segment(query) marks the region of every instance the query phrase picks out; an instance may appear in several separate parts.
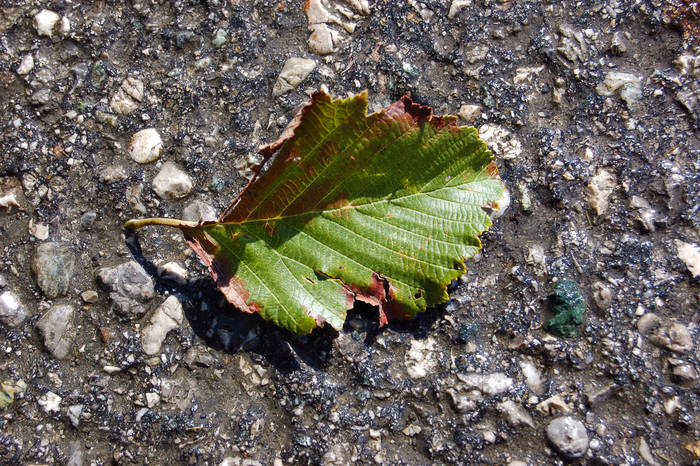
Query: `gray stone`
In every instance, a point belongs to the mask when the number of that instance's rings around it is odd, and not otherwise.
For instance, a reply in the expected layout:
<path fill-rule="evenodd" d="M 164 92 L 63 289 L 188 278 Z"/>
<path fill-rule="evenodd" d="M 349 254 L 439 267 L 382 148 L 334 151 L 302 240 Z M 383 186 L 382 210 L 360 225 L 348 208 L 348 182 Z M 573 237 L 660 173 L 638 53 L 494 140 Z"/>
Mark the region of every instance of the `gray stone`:
<path fill-rule="evenodd" d="M 616 55 L 622 55 L 627 51 L 627 47 L 625 41 L 621 32 L 617 31 L 612 36 L 609 49 L 610 49 L 611 54 Z"/>
<path fill-rule="evenodd" d="M 217 216 L 216 212 L 212 206 L 200 200 L 191 201 L 183 210 L 182 215 L 183 220 L 196 222 L 215 221 L 217 220 Z"/>
<path fill-rule="evenodd" d="M 227 32 L 223 29 L 220 28 L 216 30 L 212 39 L 212 45 L 217 48 L 222 47 L 220 46 L 226 45 L 225 44 L 227 40 Z"/>
<path fill-rule="evenodd" d="M 589 438 L 585 426 L 581 421 L 570 416 L 563 416 L 557 418 L 550 422 L 546 429 L 547 438 L 558 451 L 567 458 L 574 459 L 582 457 L 588 449 Z"/>
<path fill-rule="evenodd" d="M 152 184 L 153 188 L 157 195 L 163 199 L 170 199 L 170 200 L 182 198 L 188 195 L 193 189 L 192 179 L 173 162 L 166 162 L 154 179 Z"/>
<path fill-rule="evenodd" d="M 52 307 L 41 318 L 36 325 L 43 337 L 44 345 L 51 354 L 58 359 L 63 359 L 69 354 L 72 347 L 75 336 L 75 329 L 73 325 L 73 320 L 75 311 L 72 306 L 65 304 L 60 304 Z"/>
<path fill-rule="evenodd" d="M 194 370 L 197 366 L 206 367 L 211 366 L 214 362 L 214 358 L 206 349 L 199 346 L 193 346 L 187 350 L 183 358 L 186 365 L 190 370 Z"/>
<path fill-rule="evenodd" d="M 84 454 L 82 446 L 78 440 L 69 443 L 69 447 L 67 456 L 68 460 L 66 466 L 84 466 Z"/>
<path fill-rule="evenodd" d="M 316 66 L 315 60 L 295 57 L 288 59 L 285 63 L 273 87 L 273 96 L 279 96 L 290 91 L 295 88 L 313 71 Z"/>
<path fill-rule="evenodd" d="M 4 291 L 0 296 L 0 319 L 6 326 L 15 327 L 19 325 L 27 318 L 28 314 L 26 308 L 22 304 L 14 293 L 10 291 Z"/>
<path fill-rule="evenodd" d="M 100 284 L 105 290 L 110 291 L 111 308 L 117 315 L 126 320 L 133 320 L 142 317 L 147 310 L 144 305 L 154 297 L 154 289 L 152 280 L 138 263 L 133 260 L 113 267 L 106 267 L 98 270 L 97 279 Z"/>
<path fill-rule="evenodd" d="M 77 429 L 79 425 L 81 415 L 84 407 L 81 403 L 77 405 L 73 405 L 68 408 L 67 413 L 69 419 L 72 425 Z"/>
<path fill-rule="evenodd" d="M 525 426 L 534 427 L 534 423 L 532 418 L 528 412 L 520 405 L 511 400 L 506 400 L 496 405 L 498 411 L 510 425 L 514 427 Z"/>
<path fill-rule="evenodd" d="M 178 299 L 174 296 L 170 296 L 158 307 L 152 316 L 148 325 L 144 327 L 141 333 L 141 342 L 144 353 L 151 355 L 157 354 L 160 350 L 163 342 L 168 332 L 182 325 L 184 316 L 182 306 Z"/>
<path fill-rule="evenodd" d="M 89 211 L 81 216 L 80 223 L 80 228 L 83 230 L 89 230 L 93 225 L 97 217 L 97 213 L 94 211 Z"/>
<path fill-rule="evenodd" d="M 49 298 L 55 298 L 66 295 L 68 293 L 73 276 L 75 265 L 75 256 L 68 246 L 64 244 L 52 242 L 47 242 L 39 245 L 33 258 L 32 263 L 32 268 L 39 286 L 45 295 Z"/>

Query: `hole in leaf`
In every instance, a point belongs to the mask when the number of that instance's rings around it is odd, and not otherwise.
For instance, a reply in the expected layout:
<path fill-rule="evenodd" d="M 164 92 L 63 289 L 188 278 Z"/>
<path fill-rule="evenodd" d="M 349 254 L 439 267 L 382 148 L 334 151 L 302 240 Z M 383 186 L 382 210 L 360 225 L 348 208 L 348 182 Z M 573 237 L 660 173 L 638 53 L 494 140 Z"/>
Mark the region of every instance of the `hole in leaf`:
<path fill-rule="evenodd" d="M 420 299 L 422 295 L 422 290 L 419 289 L 414 295 L 414 299 Z"/>

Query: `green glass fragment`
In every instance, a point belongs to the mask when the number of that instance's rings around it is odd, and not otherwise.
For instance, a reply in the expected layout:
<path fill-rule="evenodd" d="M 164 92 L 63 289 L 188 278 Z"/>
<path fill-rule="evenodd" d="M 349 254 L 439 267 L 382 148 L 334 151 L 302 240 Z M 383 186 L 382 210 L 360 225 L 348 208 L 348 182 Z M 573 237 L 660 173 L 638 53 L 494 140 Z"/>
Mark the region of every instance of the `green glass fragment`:
<path fill-rule="evenodd" d="M 554 289 L 548 298 L 549 309 L 553 316 L 545 326 L 546 330 L 559 336 L 570 338 L 578 335 L 578 331 L 577 326 L 581 324 L 586 310 L 586 303 L 575 282 L 571 280 L 564 280 L 556 285 Z"/>

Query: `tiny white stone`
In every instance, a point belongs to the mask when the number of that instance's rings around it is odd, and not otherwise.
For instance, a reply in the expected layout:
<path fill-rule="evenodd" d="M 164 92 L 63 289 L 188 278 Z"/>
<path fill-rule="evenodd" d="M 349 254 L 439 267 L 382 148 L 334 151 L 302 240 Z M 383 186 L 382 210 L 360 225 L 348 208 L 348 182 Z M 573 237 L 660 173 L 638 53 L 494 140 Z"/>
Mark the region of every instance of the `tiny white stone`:
<path fill-rule="evenodd" d="M 55 12 L 44 9 L 35 15 L 34 20 L 34 27 L 39 35 L 53 38 L 57 34 L 65 37 L 70 31 L 70 23 L 68 18 L 61 16 Z"/>
<path fill-rule="evenodd" d="M 485 394 L 494 395 L 505 392 L 513 386 L 513 380 L 505 375 L 504 373 L 496 373 L 485 375 L 472 373 L 467 375 L 461 374 L 457 375 L 458 379 L 462 382 L 469 388 L 475 388 Z"/>
<path fill-rule="evenodd" d="M 315 60 L 295 57 L 288 59 L 285 63 L 273 87 L 273 96 L 278 96 L 290 91 L 298 86 L 313 70 L 316 66 Z"/>
<path fill-rule="evenodd" d="M 17 73 L 20 75 L 25 75 L 31 72 L 34 67 L 34 60 L 33 56 L 30 52 L 23 57 L 19 67 L 17 69 Z"/>
<path fill-rule="evenodd" d="M 180 285 L 184 285 L 187 281 L 187 272 L 181 265 L 176 262 L 168 262 L 168 263 L 158 266 L 158 275 L 162 277 L 170 280 Z"/>
<path fill-rule="evenodd" d="M 193 189 L 192 179 L 173 162 L 166 162 L 154 179 L 152 184 L 153 188 L 157 195 L 163 199 L 178 199 L 187 196 Z"/>
<path fill-rule="evenodd" d="M 148 408 L 152 408 L 160 402 L 160 396 L 156 393 L 152 392 L 148 392 L 145 396 L 146 397 L 146 401 Z"/>
<path fill-rule="evenodd" d="M 614 190 L 616 179 L 613 174 L 601 168 L 596 175 L 591 180 L 586 191 L 586 199 L 591 208 L 597 215 L 601 215 L 607 211 L 609 204 L 609 198 Z"/>
<path fill-rule="evenodd" d="M 162 140 L 157 130 L 153 128 L 149 128 L 140 131 L 134 134 L 131 139 L 129 154 L 132 159 L 138 163 L 144 164 L 157 160 L 162 150 Z"/>
<path fill-rule="evenodd" d="M 521 143 L 510 131 L 503 127 L 492 124 L 484 124 L 479 129 L 479 137 L 485 141 L 497 157 L 501 159 L 511 160 L 519 157 L 522 151 L 522 147 Z"/>
<path fill-rule="evenodd" d="M 424 340 L 411 340 L 411 349 L 407 351 L 405 357 L 405 363 L 408 375 L 413 379 L 419 379 L 424 377 L 434 369 L 437 365 L 437 361 L 434 354 L 436 342 L 433 338 L 428 338 Z"/>
<path fill-rule="evenodd" d="M 52 392 L 48 392 L 42 396 L 38 399 L 38 403 L 44 412 L 48 414 L 59 412 L 62 399 L 60 396 Z"/>
<path fill-rule="evenodd" d="M 127 115 L 137 109 L 141 102 L 144 94 L 144 86 L 142 81 L 133 77 L 127 77 L 121 84 L 119 88 L 110 101 L 110 108 L 116 113 L 123 115 Z"/>
<path fill-rule="evenodd" d="M 481 116 L 482 107 L 478 105 L 468 104 L 462 104 L 458 112 L 458 116 L 464 121 L 469 122 Z"/>
<path fill-rule="evenodd" d="M 679 258 L 683 261 L 692 275 L 696 278 L 700 277 L 700 248 L 696 245 L 677 240 L 675 241 Z"/>
<path fill-rule="evenodd" d="M 181 302 L 174 296 L 170 296 L 157 308 L 150 320 L 149 324 L 141 331 L 141 340 L 144 353 L 150 355 L 154 355 L 158 353 L 165 338 L 168 332 L 182 325 L 184 317 Z"/>
<path fill-rule="evenodd" d="M 9 291 L 4 291 L 0 296 L 0 321 L 9 326 L 14 327 L 22 323 L 27 318 L 27 311 L 13 292 Z"/>
<path fill-rule="evenodd" d="M 83 410 L 83 404 L 79 404 L 75 405 L 69 407 L 67 411 L 68 416 L 71 423 L 75 428 L 78 428 L 80 420 L 81 415 Z"/>

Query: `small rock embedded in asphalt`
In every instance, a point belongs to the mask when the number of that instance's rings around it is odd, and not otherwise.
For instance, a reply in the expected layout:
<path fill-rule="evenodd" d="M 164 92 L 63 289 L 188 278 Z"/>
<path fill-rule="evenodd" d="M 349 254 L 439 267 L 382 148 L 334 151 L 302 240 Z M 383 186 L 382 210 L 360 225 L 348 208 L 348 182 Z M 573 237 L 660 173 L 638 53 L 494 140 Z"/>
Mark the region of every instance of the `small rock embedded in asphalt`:
<path fill-rule="evenodd" d="M 607 74 L 605 79 L 596 87 L 596 91 L 601 95 L 606 96 L 610 96 L 618 94 L 622 100 L 626 102 L 628 107 L 632 110 L 636 108 L 638 103 L 642 97 L 641 77 L 630 73 L 612 71 Z"/>
<path fill-rule="evenodd" d="M 73 426 L 77 429 L 79 425 L 81 415 L 84 407 L 81 403 L 77 405 L 73 405 L 68 408 L 67 413 L 69 420 Z"/>
<path fill-rule="evenodd" d="M 479 127 L 479 137 L 485 141 L 496 157 L 500 159 L 513 160 L 519 158 L 522 152 L 522 144 L 511 132 L 504 127 L 489 123 Z"/>
<path fill-rule="evenodd" d="M 0 319 L 6 326 L 15 327 L 19 325 L 27 318 L 28 314 L 26 309 L 15 294 L 10 291 L 4 291 L 0 296 Z"/>
<path fill-rule="evenodd" d="M 582 457 L 588 449 L 589 440 L 587 432 L 585 427 L 581 421 L 569 416 L 562 416 L 551 421 L 546 429 L 547 438 L 552 444 L 561 454 L 570 459 L 574 459 Z"/>
<path fill-rule="evenodd" d="M 60 411 L 60 406 L 62 399 L 60 396 L 50 391 L 38 398 L 37 402 L 44 412 L 48 414 L 56 413 Z"/>
<path fill-rule="evenodd" d="M 308 59 L 296 57 L 287 59 L 273 87 L 273 96 L 279 96 L 290 91 L 298 86 L 316 67 L 316 62 L 312 59 Z"/>
<path fill-rule="evenodd" d="M 121 115 L 127 115 L 136 110 L 139 106 L 143 98 L 144 92 L 144 86 L 142 81 L 133 77 L 127 77 L 121 84 L 119 88 L 110 101 L 110 106 L 113 111 Z"/>
<path fill-rule="evenodd" d="M 155 128 L 147 128 L 136 133 L 132 136 L 129 149 L 129 156 L 136 162 L 142 164 L 149 163 L 157 160 L 160 155 L 163 146 L 161 137 Z"/>
<path fill-rule="evenodd" d="M 700 278 L 700 248 L 696 245 L 677 240 L 675 242 L 679 259 L 685 264 L 694 278 Z"/>
<path fill-rule="evenodd" d="M 20 65 L 16 70 L 17 74 L 22 75 L 26 75 L 30 73 L 34 67 L 34 59 L 32 54 L 28 52 L 22 59 Z"/>
<path fill-rule="evenodd" d="M 150 320 L 149 324 L 141 331 L 141 342 L 144 353 L 151 355 L 157 354 L 160 350 L 163 342 L 168 332 L 182 325 L 184 316 L 182 306 L 179 300 L 174 296 L 170 296 L 157 308 Z"/>
<path fill-rule="evenodd" d="M 586 189 L 586 200 L 593 211 L 598 215 L 602 215 L 607 211 L 609 204 L 609 199 L 615 187 L 616 178 L 613 174 L 601 168 L 596 175 L 591 180 Z"/>
<path fill-rule="evenodd" d="M 194 200 L 185 206 L 182 213 L 183 220 L 196 222 L 215 221 L 218 219 L 216 212 L 212 206 L 200 200 Z"/>
<path fill-rule="evenodd" d="M 496 405 L 497 410 L 511 426 L 515 427 L 524 426 L 534 427 L 534 423 L 532 418 L 528 412 L 520 405 L 511 400 L 506 400 Z"/>
<path fill-rule="evenodd" d="M 466 122 L 470 122 L 481 116 L 482 107 L 478 105 L 468 104 L 462 104 L 458 112 L 459 117 Z"/>
<path fill-rule="evenodd" d="M 154 296 L 154 287 L 151 279 L 137 262 L 130 261 L 113 267 L 106 267 L 98 270 L 97 277 L 98 281 L 106 290 L 110 292 L 111 308 L 117 315 L 126 320 L 133 320 L 142 317 L 147 310 L 143 304 L 151 300 Z"/>
<path fill-rule="evenodd" d="M 491 395 L 495 395 L 508 391 L 513 385 L 513 380 L 504 373 L 495 373 L 486 375 L 471 373 L 469 374 L 457 374 L 458 380 L 465 384 L 465 388 L 470 389 L 476 389 L 485 394 Z"/>
<path fill-rule="evenodd" d="M 153 188 L 157 195 L 163 199 L 167 199 L 172 200 L 182 198 L 190 194 L 193 188 L 193 184 L 191 178 L 173 162 L 166 162 L 154 179 L 152 184 Z"/>
<path fill-rule="evenodd" d="M 75 257 L 68 245 L 53 242 L 41 243 L 37 248 L 32 261 L 32 270 L 36 278 L 37 283 L 45 295 L 49 298 L 55 298 L 63 296 L 67 294 L 71 286 L 75 265 Z"/>
<path fill-rule="evenodd" d="M 68 35 L 70 31 L 70 21 L 64 16 L 62 16 L 55 12 L 50 10 L 44 9 L 35 15 L 33 21 L 34 27 L 40 36 L 46 36 L 51 38 L 64 37 Z"/>
<path fill-rule="evenodd" d="M 69 354 L 72 347 L 75 336 L 75 329 L 73 325 L 73 320 L 75 311 L 72 306 L 65 304 L 60 304 L 52 307 L 40 318 L 36 325 L 43 337 L 44 345 L 49 352 L 57 359 L 63 359 Z"/>

